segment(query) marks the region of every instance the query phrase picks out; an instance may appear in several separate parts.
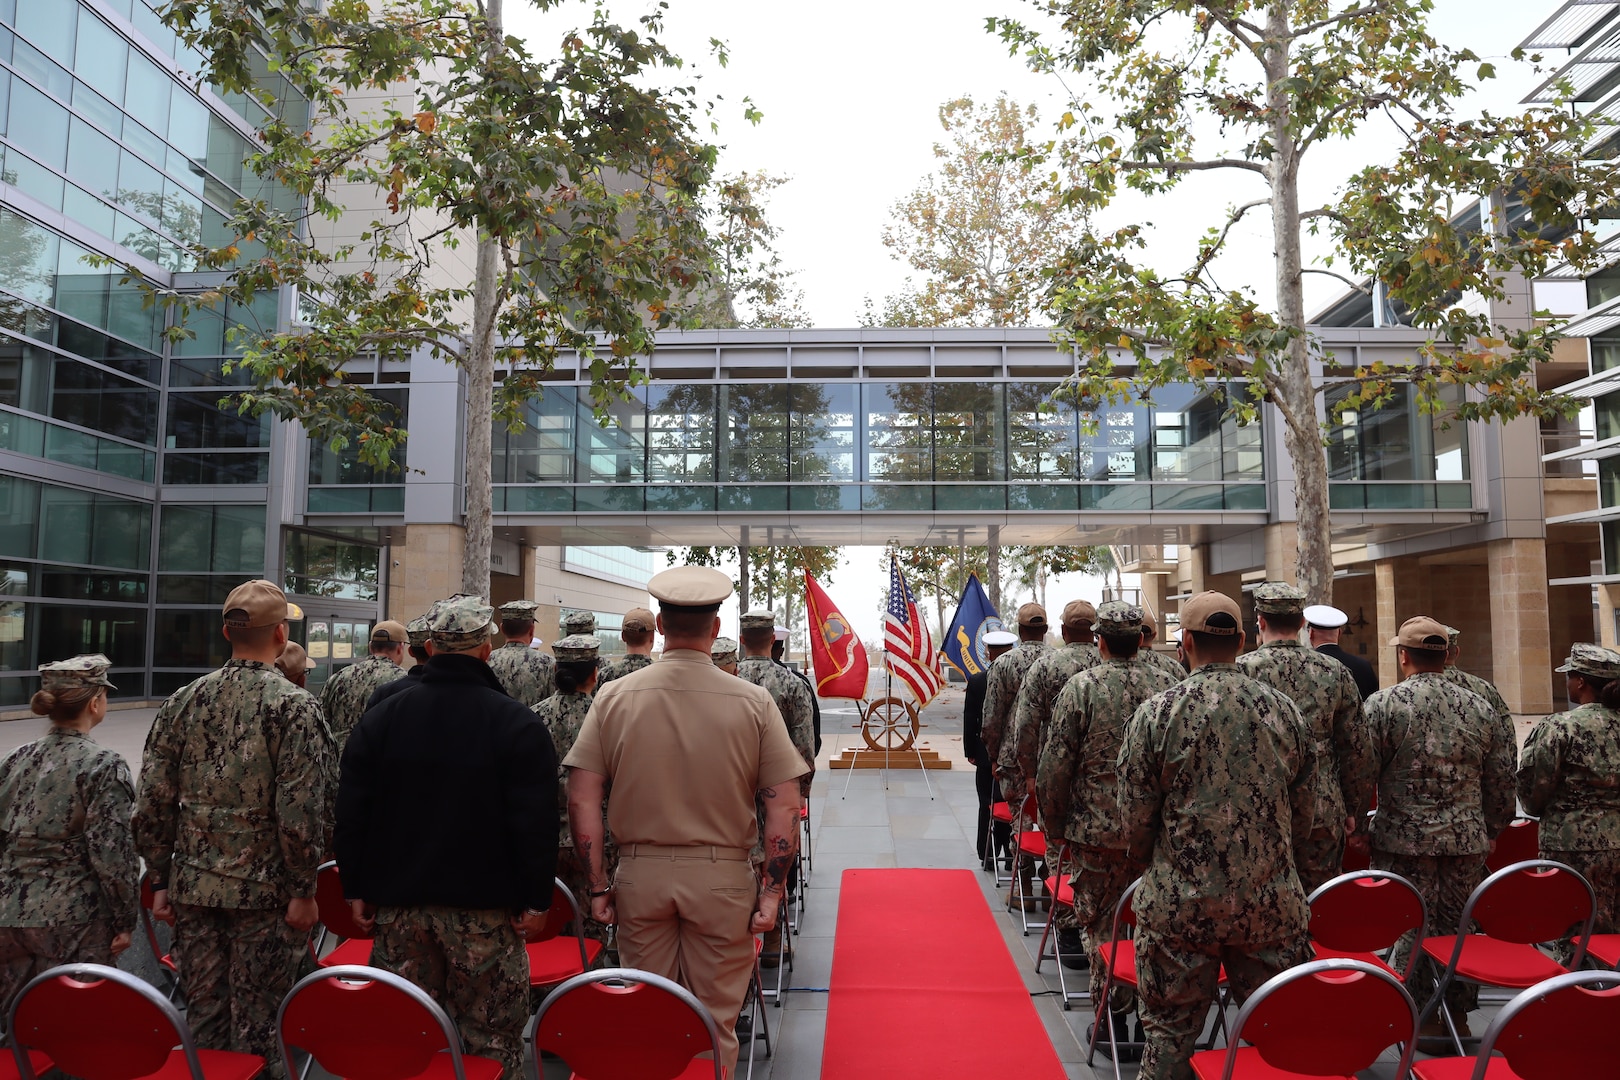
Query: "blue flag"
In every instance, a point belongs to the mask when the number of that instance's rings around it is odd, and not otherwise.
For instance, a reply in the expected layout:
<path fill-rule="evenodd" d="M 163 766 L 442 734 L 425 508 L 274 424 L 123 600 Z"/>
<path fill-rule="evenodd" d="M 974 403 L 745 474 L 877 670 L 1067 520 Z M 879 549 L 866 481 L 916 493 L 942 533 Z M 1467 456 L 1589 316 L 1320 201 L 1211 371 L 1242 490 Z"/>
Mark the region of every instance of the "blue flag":
<path fill-rule="evenodd" d="M 971 574 L 954 615 L 948 626 L 941 651 L 945 659 L 965 675 L 972 676 L 988 669 L 987 651 L 983 641 L 985 634 L 1002 628 L 1002 623 L 976 575 Z"/>

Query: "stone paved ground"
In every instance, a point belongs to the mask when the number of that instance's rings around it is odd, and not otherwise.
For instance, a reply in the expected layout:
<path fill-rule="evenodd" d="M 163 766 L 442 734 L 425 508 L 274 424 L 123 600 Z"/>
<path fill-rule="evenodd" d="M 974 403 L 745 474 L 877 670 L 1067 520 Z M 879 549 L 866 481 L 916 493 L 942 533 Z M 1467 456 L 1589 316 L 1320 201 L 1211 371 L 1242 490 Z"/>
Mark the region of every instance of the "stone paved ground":
<path fill-rule="evenodd" d="M 767 1009 L 776 1047 L 772 1059 L 757 1058 L 754 1075 L 762 1080 L 816 1080 L 819 1076 L 841 870 L 854 867 L 975 868 L 973 834 L 977 812 L 972 773 L 961 755 L 961 689 L 951 686 L 922 713 L 922 740 L 955 765 L 951 771 L 930 771 L 926 785 L 918 770 L 860 770 L 853 776 L 826 768 L 830 757 L 858 741 L 854 702 L 824 702 L 824 746 L 811 795 L 814 857 L 789 991 L 781 1008 Z M 1085 1066 L 1081 1038 L 1092 1014 L 1083 1002 L 1063 1011 L 1056 996 L 1059 981 L 1050 960 L 1039 975 L 1032 969 L 1040 932 L 1024 935 L 1005 909 L 1005 890 L 995 890 L 987 873 L 978 878 L 1068 1075 L 1077 1078 L 1112 1078 L 1111 1064 L 1100 1055 L 1092 1069 Z M 155 709 L 115 711 L 95 733 L 97 740 L 122 752 L 138 770 L 141 748 Z M 903 967 L 909 950 L 950 949 L 951 941 L 919 941 L 907 937 L 903 912 L 897 912 L 893 944 L 896 965 Z M 0 723 L 0 754 L 37 736 L 44 724 L 34 720 Z M 141 942 L 124 957 L 121 965 L 153 979 L 157 974 L 149 951 Z M 542 1080 L 558 1080 L 568 1075 L 558 1062 L 545 1062 Z M 1393 1074 L 1393 1054 L 1387 1063 L 1364 1076 L 1386 1080 Z M 1488 1012 L 1473 1016 L 1474 1032 L 1482 1031 Z M 1134 1077 L 1136 1068 L 1126 1065 L 1123 1076 Z"/>

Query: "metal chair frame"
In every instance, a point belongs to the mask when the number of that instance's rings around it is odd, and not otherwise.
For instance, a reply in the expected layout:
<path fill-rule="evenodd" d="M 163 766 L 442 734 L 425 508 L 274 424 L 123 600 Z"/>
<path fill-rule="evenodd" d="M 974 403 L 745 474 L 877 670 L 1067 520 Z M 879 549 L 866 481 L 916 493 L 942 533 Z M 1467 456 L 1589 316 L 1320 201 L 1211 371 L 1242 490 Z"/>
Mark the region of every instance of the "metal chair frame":
<path fill-rule="evenodd" d="M 1379 880 L 1402 886 L 1416 900 L 1421 914 L 1418 925 L 1414 927 L 1415 939 L 1409 952 L 1404 971 L 1395 973 L 1403 983 L 1409 983 L 1428 927 L 1428 909 L 1422 894 L 1409 879 L 1389 871 L 1368 869 L 1342 874 L 1324 883 L 1311 893 L 1307 900 L 1314 916 L 1316 902 L 1334 890 L 1348 887 L 1357 882 Z M 1393 948 L 1395 942 L 1391 942 L 1387 948 Z M 1366 950 L 1370 952 L 1377 952 L 1382 950 Z"/>
<path fill-rule="evenodd" d="M 1061 901 L 1062 890 L 1065 884 L 1065 869 L 1070 861 L 1072 853 L 1068 842 L 1064 841 L 1060 847 L 1056 866 L 1053 870 L 1050 908 L 1035 961 L 1035 972 L 1040 973 L 1043 963 L 1049 956 L 1057 961 L 1062 1008 L 1066 1011 L 1070 1009 L 1072 1000 L 1089 1000 L 1089 981 L 1084 989 L 1072 991 L 1067 987 L 1066 970 L 1062 962 L 1063 954 L 1054 925 L 1056 916 L 1060 907 L 1073 907 L 1072 901 Z M 1050 939 L 1052 950 L 1047 952 L 1047 944 Z"/>
<path fill-rule="evenodd" d="M 1608 984 L 1611 988 L 1620 986 L 1620 975 L 1613 971 L 1599 970 L 1570 971 L 1546 980 L 1520 992 L 1508 1001 L 1492 1020 L 1481 1038 L 1480 1045 L 1474 1057 L 1475 1064 L 1469 1080 L 1486 1080 L 1496 1045 L 1508 1035 L 1518 1017 L 1526 1008 L 1551 996 L 1589 985 Z M 1613 1031 L 1604 1031 L 1598 1037 L 1605 1040 L 1605 1052 L 1611 1063 L 1613 1055 L 1607 1044 L 1613 1037 Z M 1420 1080 L 1425 1062 L 1414 1063 L 1412 1076 Z M 1457 1059 L 1438 1059 L 1451 1062 Z"/>
<path fill-rule="evenodd" d="M 177 965 L 173 966 L 172 949 L 168 954 L 161 948 L 156 934 L 155 919 L 152 913 L 153 889 L 143 874 L 141 883 L 139 908 L 142 927 L 154 960 L 169 982 L 168 1000 L 173 1002 L 178 998 L 184 1002 L 183 988 Z"/>
<path fill-rule="evenodd" d="M 987 819 L 985 841 L 988 858 L 986 868 L 992 875 L 997 888 L 1010 882 L 1012 876 L 1010 868 L 1004 872 L 1001 860 L 995 849 L 995 831 L 998 824 L 1010 824 L 1016 815 L 1012 813 L 1009 802 L 993 802 Z M 998 819 L 995 812 L 997 806 L 1007 806 L 1010 816 L 1006 822 Z M 1011 853 L 1009 844 L 1008 858 L 1010 865 Z"/>
<path fill-rule="evenodd" d="M 584 924 L 585 916 L 572 890 L 559 878 L 554 878 L 554 886 L 552 904 L 555 909 L 559 895 L 565 901 L 572 916 L 571 921 L 575 928 L 574 935 L 578 947 L 581 973 L 590 970 L 592 960 L 589 955 L 584 932 Z M 565 924 L 553 926 L 556 921 L 555 915 L 548 912 L 547 927 L 548 933 L 540 941 L 550 940 L 562 935 Z M 531 981 L 531 986 L 545 984 L 536 984 Z"/>
<path fill-rule="evenodd" d="M 710 1050 L 713 1054 L 714 1080 L 724 1080 L 723 1068 L 719 1058 L 719 1037 L 717 1025 L 706 1007 L 690 992 L 673 981 L 653 973 L 629 968 L 607 968 L 585 973 L 570 979 L 556 987 L 541 1004 L 534 1018 L 533 1043 L 536 1060 L 541 1054 L 539 1043 L 541 1028 L 546 1015 L 560 998 L 582 986 L 596 983 L 615 982 L 623 984 L 639 983 L 654 987 L 677 998 L 693 1010 L 701 1020 L 710 1038 Z"/>
<path fill-rule="evenodd" d="M 775 1008 L 781 1008 L 785 991 L 790 987 L 793 968 L 794 951 L 791 946 L 791 939 L 797 932 L 793 918 L 792 905 L 785 902 L 779 906 L 779 920 L 781 924 L 777 954 L 778 960 L 775 970 L 775 986 L 770 988 L 761 986 L 761 996 L 770 1000 Z M 759 965 L 759 959 L 756 953 L 756 969 Z"/>

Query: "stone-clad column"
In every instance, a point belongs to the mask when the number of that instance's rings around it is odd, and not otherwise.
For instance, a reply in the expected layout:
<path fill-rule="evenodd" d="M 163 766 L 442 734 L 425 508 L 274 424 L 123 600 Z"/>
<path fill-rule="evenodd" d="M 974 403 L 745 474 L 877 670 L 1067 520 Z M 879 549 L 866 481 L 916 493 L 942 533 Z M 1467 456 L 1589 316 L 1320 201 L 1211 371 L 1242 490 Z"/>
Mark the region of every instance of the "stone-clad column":
<path fill-rule="evenodd" d="M 1546 552 L 1544 539 L 1534 538 L 1494 540 L 1488 546 L 1492 643 L 1492 680 L 1514 713 L 1544 714 L 1553 710 Z"/>
<path fill-rule="evenodd" d="M 1376 632 L 1370 651 L 1377 653 L 1374 661 L 1379 673 L 1380 685 L 1387 688 L 1396 685 L 1401 679 L 1394 649 L 1387 644 L 1397 633 L 1402 621 L 1418 615 L 1432 615 L 1427 580 L 1417 559 L 1412 556 L 1378 560 L 1374 565 L 1376 578 Z"/>

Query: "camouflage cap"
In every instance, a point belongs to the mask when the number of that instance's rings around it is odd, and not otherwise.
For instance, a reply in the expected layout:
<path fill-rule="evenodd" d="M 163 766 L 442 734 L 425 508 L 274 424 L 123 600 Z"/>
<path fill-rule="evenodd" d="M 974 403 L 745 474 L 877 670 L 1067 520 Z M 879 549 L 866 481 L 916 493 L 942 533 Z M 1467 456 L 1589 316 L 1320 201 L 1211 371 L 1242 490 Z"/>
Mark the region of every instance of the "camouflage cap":
<path fill-rule="evenodd" d="M 1445 651 L 1448 647 L 1447 627 L 1432 618 L 1425 616 L 1416 616 L 1403 622 L 1396 637 L 1389 641 L 1388 645 L 1436 651 Z"/>
<path fill-rule="evenodd" d="M 426 645 L 431 635 L 431 625 L 429 615 L 424 614 L 411 620 L 406 624 L 407 636 L 410 645 L 420 647 Z"/>
<path fill-rule="evenodd" d="M 1303 613 L 1306 597 L 1304 591 L 1287 582 L 1268 581 L 1257 587 L 1253 592 L 1254 604 L 1257 611 L 1264 614 L 1287 615 L 1299 615 Z"/>
<path fill-rule="evenodd" d="M 466 651 L 477 647 L 489 639 L 494 611 L 480 597 L 466 595 L 440 602 L 431 618 L 431 640 L 435 648 L 447 651 Z"/>
<path fill-rule="evenodd" d="M 1459 642 L 1461 630 L 1450 626 L 1446 626 L 1449 647 L 1455 647 Z"/>
<path fill-rule="evenodd" d="M 289 642 L 285 647 L 275 663 L 276 667 L 289 676 L 314 669 L 317 665 L 315 661 L 309 658 L 304 648 L 295 642 Z"/>
<path fill-rule="evenodd" d="M 654 613 L 646 608 L 635 607 L 625 613 L 621 623 L 622 630 L 650 632 L 654 630 L 656 625 Z"/>
<path fill-rule="evenodd" d="M 1096 609 L 1096 622 L 1099 631 L 1105 634 L 1118 635 L 1127 635 L 1134 632 L 1140 633 L 1144 621 L 1145 613 L 1143 608 L 1121 601 L 1115 600 L 1106 602 Z"/>
<path fill-rule="evenodd" d="M 590 611 L 572 611 L 560 620 L 560 628 L 564 636 L 587 634 L 595 634 L 597 625 L 595 614 Z"/>
<path fill-rule="evenodd" d="M 1048 624 L 1046 611 L 1040 604 L 1031 602 L 1020 606 L 1017 611 L 1016 619 L 1019 626 L 1034 628 L 1045 628 Z"/>
<path fill-rule="evenodd" d="M 1620 678 L 1620 653 L 1591 643 L 1574 643 L 1565 664 L 1555 669 L 1557 672 L 1578 674 L 1604 680 Z"/>
<path fill-rule="evenodd" d="M 734 663 L 738 662 L 739 645 L 736 640 L 725 637 L 720 637 L 715 639 L 711 646 L 711 659 L 715 664 Z"/>
<path fill-rule="evenodd" d="M 42 690 L 50 691 L 79 689 L 95 686 L 116 689 L 106 676 L 112 662 L 107 656 L 100 654 L 83 654 L 64 660 L 39 665 Z"/>
<path fill-rule="evenodd" d="M 1235 601 L 1225 594 L 1213 591 L 1205 591 L 1192 597 L 1183 604 L 1180 621 L 1181 628 L 1186 631 L 1198 632 L 1221 636 L 1233 636 L 1241 632 L 1241 613 Z"/>
<path fill-rule="evenodd" d="M 739 626 L 742 631 L 774 630 L 776 623 L 776 616 L 774 611 L 763 609 L 753 609 L 739 616 Z"/>
<path fill-rule="evenodd" d="M 1091 602 L 1083 600 L 1074 600 L 1065 605 L 1062 612 L 1062 625 L 1073 628 L 1081 626 L 1094 624 L 1097 620 L 1097 609 Z"/>
<path fill-rule="evenodd" d="M 501 605 L 499 612 L 502 619 L 524 620 L 533 621 L 535 617 L 535 613 L 540 605 L 536 602 L 531 600 L 516 600 Z"/>
<path fill-rule="evenodd" d="M 229 594 L 221 609 L 225 625 L 232 628 L 249 629 L 275 625 L 288 619 L 288 605 L 284 592 L 271 581 L 256 578 L 237 586 Z"/>
<path fill-rule="evenodd" d="M 554 658 L 560 663 L 586 661 L 597 658 L 600 645 L 599 640 L 595 635 L 570 635 L 556 642 L 552 648 Z"/>

